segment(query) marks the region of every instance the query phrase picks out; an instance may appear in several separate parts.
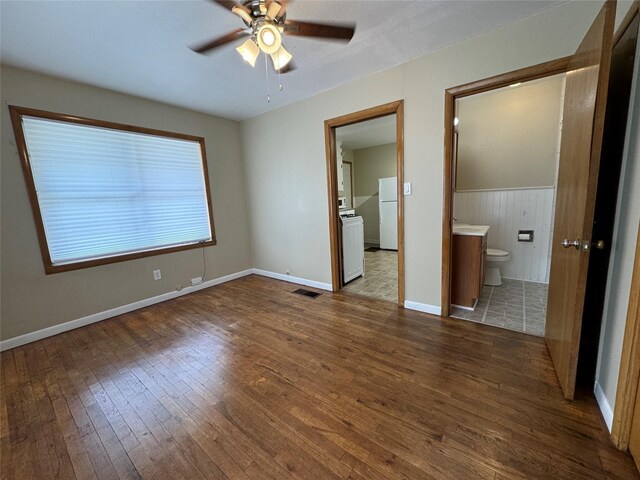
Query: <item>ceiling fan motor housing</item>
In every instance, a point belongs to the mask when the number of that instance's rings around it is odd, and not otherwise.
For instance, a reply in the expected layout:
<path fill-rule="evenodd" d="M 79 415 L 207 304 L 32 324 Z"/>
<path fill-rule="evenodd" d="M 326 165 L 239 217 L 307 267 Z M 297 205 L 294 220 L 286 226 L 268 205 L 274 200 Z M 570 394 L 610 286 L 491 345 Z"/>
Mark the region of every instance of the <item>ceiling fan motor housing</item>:
<path fill-rule="evenodd" d="M 265 18 L 267 13 L 267 8 L 265 0 L 244 0 L 241 4 L 249 10 L 251 15 L 254 19 L 254 21 L 261 18 Z M 286 18 L 286 9 L 282 14 L 282 15 L 275 19 L 273 19 L 275 24 L 282 25 Z"/>

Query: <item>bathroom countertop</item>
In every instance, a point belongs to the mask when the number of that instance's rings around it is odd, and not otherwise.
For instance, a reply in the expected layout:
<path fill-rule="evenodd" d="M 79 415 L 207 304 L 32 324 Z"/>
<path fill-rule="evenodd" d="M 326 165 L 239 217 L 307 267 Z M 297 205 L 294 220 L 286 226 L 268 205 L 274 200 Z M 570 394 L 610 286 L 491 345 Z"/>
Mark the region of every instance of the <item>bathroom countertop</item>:
<path fill-rule="evenodd" d="M 457 235 L 486 236 L 491 226 L 481 225 L 457 224 L 453 224 L 453 234 Z"/>

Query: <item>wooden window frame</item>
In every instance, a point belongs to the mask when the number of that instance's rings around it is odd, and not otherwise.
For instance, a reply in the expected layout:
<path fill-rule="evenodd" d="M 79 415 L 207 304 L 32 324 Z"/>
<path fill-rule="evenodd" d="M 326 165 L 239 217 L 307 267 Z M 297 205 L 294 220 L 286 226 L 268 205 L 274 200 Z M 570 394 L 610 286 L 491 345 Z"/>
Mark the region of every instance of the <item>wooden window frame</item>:
<path fill-rule="evenodd" d="M 10 105 L 9 107 L 13 129 L 24 176 L 26 186 L 33 213 L 40 250 L 46 275 L 51 274 L 93 267 L 170 253 L 216 245 L 216 240 L 205 145 L 203 137 L 99 120 L 89 118 Z M 40 207 L 36 191 L 34 179 L 22 125 L 22 116 L 28 116 L 88 126 L 106 128 L 114 130 L 152 135 L 162 137 L 198 142 L 200 146 L 203 171 L 211 232 L 211 240 L 203 242 L 147 250 L 136 252 L 56 265 L 52 262 Z"/>

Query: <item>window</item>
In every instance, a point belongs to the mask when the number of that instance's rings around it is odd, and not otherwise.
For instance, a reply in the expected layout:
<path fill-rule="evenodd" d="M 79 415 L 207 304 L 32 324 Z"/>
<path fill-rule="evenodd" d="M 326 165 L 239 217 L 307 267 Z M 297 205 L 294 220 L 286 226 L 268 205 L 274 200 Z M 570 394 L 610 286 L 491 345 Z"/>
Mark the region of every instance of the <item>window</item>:
<path fill-rule="evenodd" d="M 11 116 L 36 224 L 46 273 L 53 273 L 215 244 L 215 237 L 203 138 L 93 120 L 11 106 Z"/>

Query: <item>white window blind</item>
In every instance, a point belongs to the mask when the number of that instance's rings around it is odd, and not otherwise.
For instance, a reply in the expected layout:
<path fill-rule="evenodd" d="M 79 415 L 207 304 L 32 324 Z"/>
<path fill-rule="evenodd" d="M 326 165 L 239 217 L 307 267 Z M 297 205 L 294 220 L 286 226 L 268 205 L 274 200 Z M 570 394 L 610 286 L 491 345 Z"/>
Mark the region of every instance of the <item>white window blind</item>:
<path fill-rule="evenodd" d="M 22 122 L 26 145 L 52 264 L 58 265 L 208 241 L 212 236 L 201 146 L 200 142 L 196 141 L 84 125 L 23 115 Z"/>

